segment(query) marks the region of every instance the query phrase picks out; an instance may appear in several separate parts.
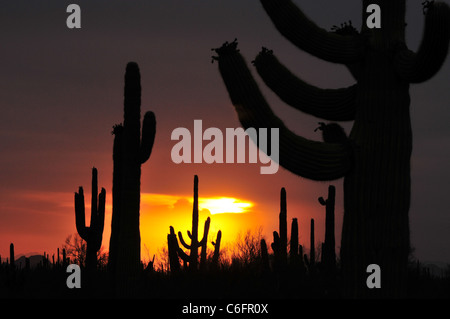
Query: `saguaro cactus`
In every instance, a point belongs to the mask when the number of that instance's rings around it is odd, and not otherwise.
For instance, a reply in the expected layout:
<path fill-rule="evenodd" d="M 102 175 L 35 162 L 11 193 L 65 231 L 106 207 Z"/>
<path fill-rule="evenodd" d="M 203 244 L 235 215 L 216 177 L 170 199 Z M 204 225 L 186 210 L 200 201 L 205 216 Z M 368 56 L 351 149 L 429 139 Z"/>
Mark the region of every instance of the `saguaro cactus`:
<path fill-rule="evenodd" d="M 326 207 L 325 235 L 325 240 L 323 244 L 322 257 L 323 267 L 327 274 L 332 275 L 335 273 L 336 269 L 335 239 L 335 186 L 330 185 L 328 189 L 328 198 L 325 200 L 322 196 L 318 199 L 320 204 Z"/>
<path fill-rule="evenodd" d="M 179 247 L 178 242 L 176 235 L 172 226 L 170 226 L 170 232 L 167 236 L 168 246 L 168 252 L 170 271 L 174 274 L 179 272 L 180 270 L 180 264 L 178 254 Z"/>
<path fill-rule="evenodd" d="M 140 209 L 140 187 L 141 165 L 149 159 L 153 147 L 156 131 L 156 120 L 153 112 L 146 112 L 143 119 L 142 136 L 140 119 L 141 115 L 141 89 L 139 68 L 136 62 L 129 62 L 126 68 L 124 94 L 124 123 L 115 126 L 113 132 L 114 136 L 113 157 L 114 164 L 113 181 L 113 212 L 111 226 L 111 232 L 108 268 L 126 281 L 128 276 L 135 276 L 140 268 L 140 231 L 139 227 Z"/>
<path fill-rule="evenodd" d="M 286 191 L 284 187 L 280 190 L 280 202 L 279 225 L 279 232 L 274 231 L 273 233 L 274 241 L 271 245 L 273 251 L 275 256 L 276 265 L 282 267 L 286 266 L 287 260 L 287 210 Z"/>
<path fill-rule="evenodd" d="M 310 232 L 310 258 L 309 262 L 311 269 L 314 267 L 315 263 L 315 256 L 316 258 L 315 251 L 315 232 L 314 219 L 311 219 Z"/>
<path fill-rule="evenodd" d="M 263 81 L 286 103 L 301 111 L 329 121 L 355 121 L 347 142 L 320 142 L 308 140 L 291 132 L 273 112 L 261 93 L 244 59 L 237 49 L 237 42 L 227 43 L 215 50 L 220 72 L 243 127 L 266 128 L 279 128 L 279 163 L 294 174 L 314 180 L 333 180 L 344 177 L 344 217 L 341 244 L 341 260 L 346 296 L 403 296 L 406 288 L 406 275 L 409 246 L 410 160 L 412 145 L 412 136 L 409 109 L 409 84 L 426 81 L 438 71 L 446 58 L 450 36 L 450 10 L 448 4 L 430 1 L 426 12 L 425 27 L 422 41 L 417 54 L 408 49 L 405 43 L 405 0 L 363 0 L 363 23 L 367 16 L 365 8 L 370 4 L 378 4 L 381 10 L 381 28 L 370 29 L 364 24 L 360 33 L 350 25 L 329 32 L 319 27 L 312 21 L 290 0 L 261 0 L 262 5 L 280 33 L 302 50 L 327 61 L 346 65 L 357 83 L 345 89 L 321 89 L 306 83 L 292 74 L 274 55 L 272 51 L 264 50 L 256 57 L 254 64 Z M 369 290 L 366 285 L 366 266 L 373 263 L 378 264 L 383 272 L 383 288 Z"/>
<path fill-rule="evenodd" d="M 14 245 L 12 242 L 10 245 L 10 256 L 9 263 L 12 269 L 13 268 L 14 270 L 15 266 L 15 260 L 14 249 Z"/>
<path fill-rule="evenodd" d="M 192 234 L 188 229 L 187 233 L 191 241 L 191 245 L 187 244 L 183 237 L 181 232 L 178 232 L 178 236 L 181 244 L 187 249 L 190 250 L 190 254 L 188 255 L 180 248 L 178 252 L 181 259 L 188 263 L 189 269 L 194 271 L 198 269 L 198 248 L 202 247 L 202 251 L 203 259 L 202 263 L 204 264 L 206 256 L 206 248 L 207 240 L 210 224 L 210 218 L 208 217 L 204 225 L 204 229 L 203 236 L 201 240 L 199 240 L 198 235 L 199 212 L 198 205 L 198 177 L 196 174 L 194 177 L 194 201 L 193 205 L 192 226 Z"/>
<path fill-rule="evenodd" d="M 213 268 L 217 268 L 219 264 L 220 251 L 220 247 L 221 243 L 222 233 L 220 229 L 217 234 L 216 241 L 212 243 L 214 247 L 214 251 L 212 259 L 212 262 Z"/>
<path fill-rule="evenodd" d="M 75 193 L 75 207 L 76 229 L 81 238 L 86 241 L 86 268 L 93 271 L 96 267 L 97 261 L 97 253 L 101 247 L 103 232 L 104 228 L 105 206 L 106 192 L 103 187 L 97 198 L 98 186 L 98 172 L 95 166 L 92 170 L 92 191 L 91 202 L 90 227 L 86 226 L 85 219 L 85 205 L 83 187 L 79 186 L 79 191 Z"/>

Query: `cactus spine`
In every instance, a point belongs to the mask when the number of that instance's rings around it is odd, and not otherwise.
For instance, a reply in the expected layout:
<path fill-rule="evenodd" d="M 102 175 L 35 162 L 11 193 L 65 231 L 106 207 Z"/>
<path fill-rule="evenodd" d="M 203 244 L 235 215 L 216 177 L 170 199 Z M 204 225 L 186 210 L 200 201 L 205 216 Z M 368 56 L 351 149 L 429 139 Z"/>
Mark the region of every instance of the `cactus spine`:
<path fill-rule="evenodd" d="M 364 23 L 361 33 L 351 26 L 329 32 L 319 27 L 312 21 L 290 0 L 261 0 L 263 7 L 280 33 L 299 48 L 319 58 L 347 66 L 357 83 L 351 87 L 334 90 L 317 88 L 296 77 L 274 57 L 272 51 L 263 50 L 254 61 L 257 71 L 265 83 L 285 102 L 299 110 L 329 121 L 355 121 L 347 142 L 319 142 L 308 140 L 291 132 L 273 112 L 263 96 L 237 47 L 237 42 L 227 43 L 214 51 L 218 54 L 213 59 L 218 61 L 219 70 L 243 128 L 280 128 L 279 164 L 294 174 L 314 180 L 333 180 L 344 177 L 344 217 L 341 241 L 341 262 L 346 296 L 352 297 L 389 296 L 404 296 L 406 289 L 406 278 L 409 249 L 410 159 L 412 148 L 412 134 L 409 107 L 410 103 L 409 84 L 427 81 L 440 69 L 447 55 L 450 37 L 450 8 L 446 3 L 434 1 L 428 3 L 422 42 L 416 54 L 407 48 L 405 38 L 405 0 L 363 0 L 363 9 L 373 2 L 381 7 L 382 28 L 368 29 Z M 365 284 L 366 277 L 365 268 L 372 263 L 377 263 L 383 270 L 385 289 L 369 290 Z M 366 21 L 366 13 L 364 9 L 362 21 Z"/>
<path fill-rule="evenodd" d="M 204 264 L 206 256 L 206 246 L 207 240 L 210 224 L 210 218 L 208 217 L 204 225 L 204 229 L 203 236 L 201 240 L 198 239 L 198 227 L 199 219 L 198 212 L 199 214 L 198 203 L 198 177 L 196 174 L 194 177 L 194 201 L 193 205 L 192 226 L 192 234 L 188 229 L 187 233 L 191 241 L 191 245 L 187 244 L 183 237 L 181 232 L 178 232 L 178 236 L 180 240 L 180 242 L 186 249 L 190 250 L 190 255 L 188 255 L 180 248 L 178 252 L 180 257 L 183 261 L 188 263 L 188 266 L 190 270 L 194 271 L 198 269 L 198 249 L 202 246 L 202 264 Z"/>
<path fill-rule="evenodd" d="M 98 173 L 95 167 L 92 170 L 92 185 L 91 208 L 91 218 L 89 227 L 86 226 L 85 219 L 85 205 L 83 187 L 79 186 L 79 191 L 75 193 L 75 207 L 76 229 L 81 238 L 86 241 L 86 268 L 90 270 L 96 269 L 97 259 L 97 252 L 101 247 L 104 225 L 106 192 L 103 187 L 97 198 L 98 186 Z"/>
<path fill-rule="evenodd" d="M 140 207 L 140 187 L 141 165 L 147 161 L 151 154 L 156 132 L 156 121 L 153 112 L 147 112 L 144 116 L 141 135 L 141 89 L 139 68 L 136 62 L 129 62 L 126 68 L 124 94 L 124 119 L 123 124 L 116 125 L 113 130 L 114 137 L 113 156 L 114 165 L 113 180 L 113 212 L 111 226 L 111 233 L 108 266 L 111 272 L 116 274 L 122 283 L 127 283 L 127 278 L 136 277 L 140 267 L 140 231 L 139 227 Z"/>

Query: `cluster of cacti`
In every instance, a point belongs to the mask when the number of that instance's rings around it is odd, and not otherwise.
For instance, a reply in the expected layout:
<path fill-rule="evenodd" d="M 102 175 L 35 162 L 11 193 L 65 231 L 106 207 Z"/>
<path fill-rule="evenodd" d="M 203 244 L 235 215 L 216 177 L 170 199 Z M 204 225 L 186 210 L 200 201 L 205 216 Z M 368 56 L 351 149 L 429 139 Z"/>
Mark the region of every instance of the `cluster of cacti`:
<path fill-rule="evenodd" d="M 410 103 L 409 84 L 426 81 L 438 71 L 446 58 L 450 36 L 450 10 L 447 4 L 435 1 L 429 2 L 427 6 L 423 40 L 416 54 L 408 49 L 405 43 L 405 0 L 362 0 L 363 9 L 375 2 L 381 9 L 381 28 L 370 29 L 365 24 L 367 12 L 363 10 L 363 24 L 361 32 L 348 25 L 330 32 L 319 27 L 312 21 L 290 0 L 261 0 L 263 7 L 280 33 L 301 49 L 321 59 L 347 66 L 357 83 L 345 89 L 321 89 L 308 84 L 295 76 L 281 64 L 271 51 L 265 50 L 255 59 L 254 64 L 263 81 L 286 103 L 301 111 L 329 121 L 355 121 L 347 142 L 341 138 L 325 143 L 308 140 L 291 132 L 273 112 L 260 91 L 244 59 L 237 48 L 237 42 L 227 43 L 215 50 L 220 72 L 243 128 L 279 128 L 279 163 L 292 173 L 314 180 L 332 180 L 344 177 L 344 216 L 341 245 L 341 260 L 346 296 L 369 296 L 373 294 L 403 295 L 406 285 L 406 272 L 409 250 L 410 159 L 412 146 L 412 134 L 409 107 Z M 366 285 L 366 266 L 374 262 L 383 269 L 384 290 L 369 290 Z"/>
<path fill-rule="evenodd" d="M 90 227 L 86 226 L 85 215 L 85 205 L 83 187 L 80 186 L 78 193 L 75 193 L 75 206 L 76 228 L 79 235 L 86 243 L 86 268 L 91 271 L 96 269 L 97 263 L 97 253 L 101 247 L 103 232 L 104 228 L 105 210 L 106 191 L 103 187 L 97 196 L 98 188 L 98 172 L 95 166 L 92 170 L 92 189 L 91 202 Z"/>
<path fill-rule="evenodd" d="M 179 258 L 184 262 L 185 267 L 192 271 L 203 270 L 206 268 L 207 258 L 207 244 L 210 225 L 210 217 L 207 218 L 204 224 L 203 238 L 199 240 L 198 224 L 199 224 L 198 191 L 198 176 L 194 175 L 194 182 L 193 208 L 192 221 L 192 229 L 187 231 L 188 237 L 191 239 L 190 244 L 186 243 L 180 230 L 178 233 L 179 240 L 183 247 L 190 251 L 189 255 L 180 247 L 173 227 L 170 225 L 170 232 L 167 237 L 168 241 L 169 259 L 171 271 L 176 272 L 180 269 Z M 222 234 L 219 229 L 216 240 L 213 244 L 214 248 L 214 252 L 212 262 L 214 267 L 218 266 L 220 251 L 220 246 Z M 199 267 L 198 249 L 201 248 L 200 261 L 200 265 Z"/>
<path fill-rule="evenodd" d="M 273 242 L 271 245 L 273 253 L 273 271 L 281 273 L 287 269 L 295 273 L 304 274 L 307 269 L 310 274 L 315 274 L 319 271 L 328 281 L 335 279 L 336 269 L 334 219 L 335 193 L 335 187 L 331 184 L 329 187 L 328 199 L 319 198 L 319 202 L 326 207 L 325 240 L 322 246 L 320 264 L 316 265 L 317 258 L 316 253 L 315 230 L 315 222 L 313 218 L 310 221 L 310 242 L 309 255 L 303 253 L 303 246 L 299 244 L 299 240 L 298 221 L 296 217 L 292 219 L 290 236 L 289 251 L 288 255 L 285 253 L 287 248 L 287 209 L 286 192 L 285 188 L 281 188 L 279 223 L 279 232 L 273 231 Z M 261 255 L 262 271 L 267 273 L 270 269 L 269 256 L 266 242 L 263 238 L 260 243 Z"/>
<path fill-rule="evenodd" d="M 141 88 L 139 67 L 135 62 L 129 62 L 126 68 L 124 94 L 124 119 L 123 124 L 115 125 L 113 131 L 114 136 L 113 155 L 113 182 L 112 199 L 113 205 L 108 267 L 112 275 L 125 284 L 130 277 L 135 277 L 139 271 L 141 262 L 140 253 L 140 231 L 139 227 L 140 211 L 140 187 L 141 165 L 148 160 L 152 152 L 156 131 L 156 120 L 153 112 L 146 112 L 144 116 L 141 135 Z"/>

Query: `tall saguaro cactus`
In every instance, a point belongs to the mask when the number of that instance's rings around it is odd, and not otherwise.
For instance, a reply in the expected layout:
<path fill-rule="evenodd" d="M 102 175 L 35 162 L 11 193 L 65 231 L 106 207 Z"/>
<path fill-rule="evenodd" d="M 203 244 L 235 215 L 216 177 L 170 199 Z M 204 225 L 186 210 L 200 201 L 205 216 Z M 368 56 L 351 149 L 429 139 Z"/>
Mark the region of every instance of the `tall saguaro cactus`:
<path fill-rule="evenodd" d="M 366 9 L 369 4 L 377 4 L 381 10 L 381 28 L 370 29 L 364 24 L 360 32 L 349 26 L 329 32 L 319 27 L 312 21 L 290 0 L 261 0 L 262 5 L 279 32 L 299 48 L 323 60 L 346 65 L 357 83 L 342 89 L 321 89 L 306 83 L 291 73 L 275 56 L 272 51 L 264 50 L 256 57 L 254 64 L 263 81 L 286 103 L 301 111 L 329 121 L 355 121 L 347 141 L 340 140 L 320 142 L 308 140 L 291 132 L 273 112 L 260 91 L 243 57 L 237 48 L 237 42 L 227 43 L 215 50 L 220 72 L 243 127 L 268 128 L 279 128 L 280 140 L 279 161 L 282 166 L 295 174 L 314 180 L 333 180 L 344 177 L 344 217 L 341 244 L 341 260 L 346 296 L 403 296 L 406 286 L 406 270 L 409 251 L 410 160 L 412 145 L 409 87 L 410 83 L 418 83 L 428 80 L 440 69 L 447 55 L 450 33 L 450 9 L 446 3 L 429 1 L 422 42 L 417 52 L 409 50 L 405 42 L 405 0 L 363 0 L 363 21 L 366 21 Z M 366 267 L 373 263 L 379 264 L 384 281 L 381 289 L 368 289 L 366 285 Z"/>
<path fill-rule="evenodd" d="M 208 217 L 204 225 L 204 229 L 203 236 L 201 240 L 199 240 L 198 233 L 199 214 L 198 203 L 198 177 L 196 174 L 194 177 L 194 201 L 193 205 L 192 226 L 192 232 L 188 231 L 186 232 L 191 240 L 191 244 L 187 244 L 182 235 L 181 231 L 178 232 L 178 235 L 180 242 L 186 249 L 190 250 L 190 254 L 188 255 L 180 248 L 178 252 L 180 257 L 183 261 L 188 262 L 189 269 L 194 271 L 198 269 L 198 249 L 202 246 L 202 259 L 201 264 L 204 264 L 206 260 L 206 255 L 207 239 L 209 231 L 210 223 L 210 218 Z"/>
<path fill-rule="evenodd" d="M 95 270 L 97 263 L 97 253 L 101 246 L 104 227 L 105 209 L 106 192 L 103 187 L 97 196 L 98 188 L 98 172 L 95 166 L 92 170 L 92 190 L 91 203 L 90 226 L 86 226 L 85 219 L 85 205 L 83 188 L 80 185 L 78 193 L 75 193 L 75 206 L 76 228 L 78 233 L 82 239 L 86 241 L 86 268 L 90 270 Z"/>
<path fill-rule="evenodd" d="M 124 123 L 114 126 L 113 167 L 113 212 L 111 226 L 111 233 L 108 266 L 111 271 L 124 280 L 130 276 L 134 277 L 140 268 L 140 230 L 139 226 L 140 214 L 140 187 L 141 165 L 149 159 L 153 147 L 156 131 L 156 120 L 153 112 L 146 112 L 144 116 L 141 136 L 141 95 L 140 72 L 137 63 L 131 61 L 126 65 L 124 95 Z"/>

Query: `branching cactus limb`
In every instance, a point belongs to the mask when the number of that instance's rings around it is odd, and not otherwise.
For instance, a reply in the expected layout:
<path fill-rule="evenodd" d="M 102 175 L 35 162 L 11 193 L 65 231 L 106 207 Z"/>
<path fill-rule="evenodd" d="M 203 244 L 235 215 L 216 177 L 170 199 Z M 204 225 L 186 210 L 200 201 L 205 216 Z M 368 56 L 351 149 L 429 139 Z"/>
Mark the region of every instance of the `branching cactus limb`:
<path fill-rule="evenodd" d="M 237 42 L 225 43 L 222 47 L 214 50 L 218 55 L 216 59 L 219 65 L 219 69 L 242 126 L 246 129 L 250 127 L 259 128 L 279 128 L 279 147 L 280 165 L 297 175 L 316 180 L 334 180 L 342 177 L 351 169 L 351 154 L 344 145 L 311 141 L 295 134 L 287 128 L 284 124 L 273 112 L 260 91 L 243 57 L 237 48 Z"/>
<path fill-rule="evenodd" d="M 92 170 L 92 184 L 91 207 L 91 214 L 90 227 L 86 226 L 85 219 L 85 205 L 83 188 L 79 187 L 78 193 L 75 193 L 75 209 L 76 225 L 77 231 L 81 238 L 86 241 L 87 248 L 86 249 L 86 268 L 89 270 L 95 270 L 97 262 L 97 253 L 101 247 L 104 225 L 106 192 L 103 187 L 97 196 L 98 188 L 98 172 L 95 166 Z"/>
<path fill-rule="evenodd" d="M 429 3 L 426 13 L 425 24 L 422 41 L 418 50 L 416 53 L 406 48 L 398 52 L 395 58 L 395 65 L 396 73 L 404 80 L 411 83 L 418 83 L 423 82 L 431 78 L 439 71 L 447 56 L 450 37 L 450 8 L 446 3 L 433 1 Z"/>
<path fill-rule="evenodd" d="M 357 89 L 357 84 L 341 89 L 321 89 L 307 83 L 297 77 L 283 65 L 279 61 L 275 56 L 272 51 L 263 48 L 256 58 L 253 62 L 259 75 L 260 75 L 266 85 L 283 101 L 287 104 L 298 110 L 323 119 L 333 121 L 349 121 L 355 119 L 356 106 L 355 102 Z"/>
<path fill-rule="evenodd" d="M 268 14 L 278 31 L 300 49 L 326 61 L 346 64 L 351 63 L 362 58 L 364 50 L 364 41 L 358 36 L 342 36 L 332 32 L 329 32 L 319 27 L 304 14 L 292 1 L 286 0 L 262 0 L 261 2 L 267 14 Z"/>

